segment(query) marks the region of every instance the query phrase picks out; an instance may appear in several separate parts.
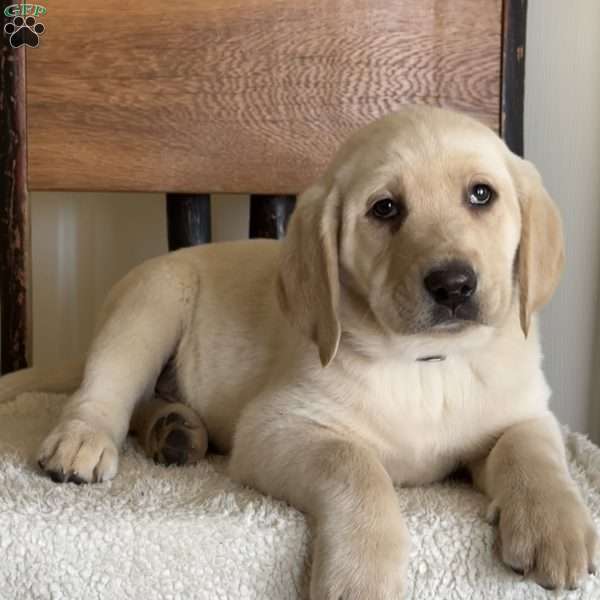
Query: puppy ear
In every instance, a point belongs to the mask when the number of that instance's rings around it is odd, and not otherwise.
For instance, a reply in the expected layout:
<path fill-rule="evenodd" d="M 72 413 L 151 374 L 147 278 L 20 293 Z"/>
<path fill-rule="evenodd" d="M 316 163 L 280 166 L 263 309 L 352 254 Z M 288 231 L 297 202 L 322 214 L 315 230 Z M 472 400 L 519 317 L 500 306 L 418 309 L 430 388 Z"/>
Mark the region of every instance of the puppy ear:
<path fill-rule="evenodd" d="M 557 286 L 564 266 L 564 243 L 561 219 L 557 208 L 544 187 L 540 176 L 533 164 L 528 161 L 514 157 L 517 162 L 518 176 L 516 181 L 518 190 L 522 222 L 520 244 L 518 254 L 518 276 L 520 299 L 520 317 L 521 327 L 526 337 L 529 330 L 532 314 L 549 301 Z"/>
<path fill-rule="evenodd" d="M 327 366 L 335 356 L 339 345 L 341 330 L 338 314 L 340 289 L 338 270 L 338 193 L 334 190 L 328 190 L 321 184 L 315 184 L 301 195 L 290 221 L 286 237 L 283 242 L 282 255 L 278 283 L 279 302 L 283 312 L 300 330 L 317 344 L 322 365 Z"/>

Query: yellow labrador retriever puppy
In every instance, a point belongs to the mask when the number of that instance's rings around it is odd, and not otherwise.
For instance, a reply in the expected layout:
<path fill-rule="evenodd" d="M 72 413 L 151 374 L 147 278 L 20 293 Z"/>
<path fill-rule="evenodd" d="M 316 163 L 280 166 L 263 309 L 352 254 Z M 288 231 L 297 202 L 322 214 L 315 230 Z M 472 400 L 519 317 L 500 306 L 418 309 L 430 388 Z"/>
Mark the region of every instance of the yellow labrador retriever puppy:
<path fill-rule="evenodd" d="M 137 418 L 144 442 L 151 447 L 147 423 L 172 426 L 167 440 L 155 440 L 155 451 L 167 443 L 166 462 L 185 462 L 185 428 L 205 431 L 214 447 L 231 453 L 230 476 L 304 510 L 315 527 L 311 600 L 392 600 L 404 596 L 410 537 L 393 487 L 438 481 L 460 466 L 470 469 L 476 486 L 491 498 L 491 515 L 498 518 L 502 560 L 513 569 L 529 573 L 541 586 L 574 588 L 593 567 L 596 538 L 592 520 L 568 472 L 560 431 L 547 405 L 550 392 L 543 374 L 535 312 L 552 296 L 564 261 L 560 218 L 533 165 L 513 155 L 490 129 L 465 116 L 433 108 L 409 107 L 376 121 L 350 137 L 322 177 L 300 197 L 286 240 L 217 244 L 184 250 L 147 262 L 130 273 L 111 293 L 80 384 L 39 453 L 40 466 L 58 481 L 101 482 L 117 474 L 118 454 L 137 405 L 143 407 Z M 182 408 L 139 404 L 150 397 L 167 364 Z"/>

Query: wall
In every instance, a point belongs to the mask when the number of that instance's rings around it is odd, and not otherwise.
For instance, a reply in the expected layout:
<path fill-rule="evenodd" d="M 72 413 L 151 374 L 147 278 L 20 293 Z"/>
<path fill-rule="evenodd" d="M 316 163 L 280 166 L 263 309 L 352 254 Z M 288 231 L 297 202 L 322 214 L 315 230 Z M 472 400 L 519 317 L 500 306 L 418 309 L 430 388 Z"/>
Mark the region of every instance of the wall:
<path fill-rule="evenodd" d="M 543 316 L 547 371 L 555 392 L 553 407 L 561 419 L 575 429 L 588 431 L 588 420 L 600 253 L 598 228 L 600 221 L 600 77 L 596 62 L 600 56 L 600 1 L 529 0 L 525 130 L 526 153 L 540 168 L 548 188 L 562 208 L 568 246 L 567 270 L 561 289 Z M 34 311 L 34 358 L 37 364 L 55 364 L 84 352 L 92 331 L 93 316 L 110 285 L 131 267 L 146 258 L 166 250 L 164 201 L 161 195 L 77 194 L 37 193 L 32 198 L 33 227 Z M 247 225 L 247 199 L 227 196 L 213 201 L 214 240 L 245 237 Z"/>
<path fill-rule="evenodd" d="M 561 0 L 529 0 L 526 66 L 525 153 L 539 168 L 549 191 L 561 209 L 566 237 L 567 257 L 565 274 L 560 287 L 552 302 L 543 312 L 542 329 L 546 357 L 545 365 L 554 393 L 552 405 L 559 418 L 576 430 L 589 432 L 594 429 L 590 421 L 593 367 L 600 267 L 600 67 L 600 2 L 596 0 L 578 0 L 572 3 Z"/>

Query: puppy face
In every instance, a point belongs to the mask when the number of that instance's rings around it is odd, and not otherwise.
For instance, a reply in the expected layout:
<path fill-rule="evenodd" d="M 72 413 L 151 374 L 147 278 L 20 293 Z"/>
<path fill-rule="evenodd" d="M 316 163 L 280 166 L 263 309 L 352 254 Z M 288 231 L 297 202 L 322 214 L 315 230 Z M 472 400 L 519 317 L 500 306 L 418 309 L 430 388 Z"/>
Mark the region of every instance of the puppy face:
<path fill-rule="evenodd" d="M 380 326 L 397 334 L 415 334 L 424 332 L 446 335 L 477 325 L 495 325 L 506 317 L 514 292 L 514 265 L 520 238 L 521 220 L 517 192 L 506 162 L 506 149 L 491 131 L 466 118 L 446 113 L 415 110 L 393 115 L 377 123 L 372 132 L 363 131 L 335 171 L 334 178 L 341 199 L 340 260 L 342 282 L 366 301 Z"/>
<path fill-rule="evenodd" d="M 516 302 L 520 299 L 522 327 L 526 333 L 531 313 L 548 299 L 556 284 L 562 264 L 562 238 L 559 217 L 532 166 L 512 154 L 491 130 L 464 115 L 423 107 L 409 107 L 373 123 L 352 136 L 341 149 L 324 177 L 301 197 L 285 243 L 280 282 L 283 309 L 318 343 L 324 365 L 334 356 L 342 330 L 353 331 L 357 314 L 362 314 L 361 321 L 372 320 L 385 336 L 425 336 L 440 339 L 457 337 L 476 328 L 491 328 L 501 325 Z M 355 312 L 339 310 L 351 303 Z"/>

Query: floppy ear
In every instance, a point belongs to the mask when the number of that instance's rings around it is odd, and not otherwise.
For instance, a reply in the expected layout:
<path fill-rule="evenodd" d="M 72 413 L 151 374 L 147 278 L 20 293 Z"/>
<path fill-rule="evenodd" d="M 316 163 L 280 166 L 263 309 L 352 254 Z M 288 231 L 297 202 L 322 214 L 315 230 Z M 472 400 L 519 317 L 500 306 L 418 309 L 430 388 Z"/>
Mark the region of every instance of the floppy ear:
<path fill-rule="evenodd" d="M 564 264 L 564 243 L 561 219 L 557 208 L 544 187 L 540 175 L 534 166 L 528 161 L 516 157 L 518 173 L 517 182 L 522 221 L 521 236 L 518 257 L 518 275 L 520 299 L 520 317 L 521 327 L 526 337 L 529 330 L 532 314 L 549 301 L 558 284 Z"/>
<path fill-rule="evenodd" d="M 341 330 L 338 315 L 340 289 L 338 271 L 338 193 L 333 190 L 326 190 L 322 184 L 316 184 L 303 193 L 298 200 L 297 206 L 290 220 L 286 237 L 283 242 L 282 255 L 278 283 L 279 302 L 283 311 L 300 330 L 317 344 L 322 365 L 327 366 L 335 357 L 340 340 Z"/>

